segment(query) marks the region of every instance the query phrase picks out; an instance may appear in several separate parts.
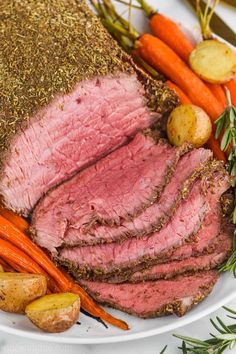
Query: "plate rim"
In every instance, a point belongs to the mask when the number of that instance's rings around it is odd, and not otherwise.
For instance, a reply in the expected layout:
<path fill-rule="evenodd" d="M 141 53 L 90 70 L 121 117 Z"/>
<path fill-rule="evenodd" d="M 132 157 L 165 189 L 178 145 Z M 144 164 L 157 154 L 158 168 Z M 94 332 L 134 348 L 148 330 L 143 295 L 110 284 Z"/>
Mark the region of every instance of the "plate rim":
<path fill-rule="evenodd" d="M 182 320 L 177 323 L 174 320 L 172 324 L 163 325 L 160 329 L 158 327 L 153 329 L 145 330 L 141 332 L 122 335 L 116 335 L 112 336 L 87 338 L 66 337 L 60 334 L 60 336 L 53 334 L 36 333 L 28 332 L 24 330 L 14 328 L 4 325 L 0 323 L 0 331 L 21 337 L 37 340 L 45 342 L 50 342 L 68 344 L 104 344 L 126 342 L 150 337 L 158 335 L 172 331 L 178 329 L 196 321 L 214 312 L 226 304 L 236 299 L 236 288 L 222 299 L 211 305 L 206 308 L 206 309 L 196 313 L 189 317 L 181 317 Z M 234 277 L 230 280 L 234 282 Z"/>
<path fill-rule="evenodd" d="M 29 332 L 25 330 L 11 327 L 3 324 L 1 324 L 1 317 L 0 320 L 0 331 L 13 335 L 15 335 L 19 337 L 51 343 L 74 344 L 92 344 L 90 345 L 103 344 L 129 342 L 135 340 L 147 338 L 167 333 L 185 326 L 189 324 L 193 323 L 207 316 L 216 311 L 228 303 L 236 299 L 236 287 L 235 289 L 228 294 L 228 295 L 217 301 L 203 310 L 195 313 L 188 317 L 182 317 L 180 322 L 176 322 L 174 321 L 170 324 L 163 325 L 160 329 L 158 327 L 153 329 L 145 330 L 141 332 L 134 333 L 121 335 L 104 336 L 96 337 L 70 337 L 64 336 L 59 332 L 60 336 L 53 334 L 41 332 Z M 222 40 L 235 49 L 235 47 L 230 43 L 229 43 L 219 36 L 215 36 Z M 228 273 L 223 275 L 232 277 L 232 275 Z M 236 282 L 236 278 L 231 278 L 231 280 Z M 194 27 L 190 22 L 186 24 Z M 178 23 L 183 24 L 181 20 Z M 224 282 L 224 278 L 220 280 Z M 208 298 L 212 295 L 210 294 Z M 0 310 L 0 315 L 2 312 Z"/>

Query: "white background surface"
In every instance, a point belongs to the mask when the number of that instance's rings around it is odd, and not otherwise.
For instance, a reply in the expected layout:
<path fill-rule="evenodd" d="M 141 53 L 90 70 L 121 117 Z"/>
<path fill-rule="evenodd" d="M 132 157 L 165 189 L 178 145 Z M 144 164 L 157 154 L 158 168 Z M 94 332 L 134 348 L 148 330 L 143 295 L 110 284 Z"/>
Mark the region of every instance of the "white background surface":
<path fill-rule="evenodd" d="M 167 344 L 168 344 L 167 354 L 173 354 L 182 353 L 177 348 L 180 343 L 177 339 L 173 338 L 172 333 L 126 343 L 95 345 L 67 345 L 51 343 L 45 343 L 17 337 L 0 332 L 0 354 L 37 354 L 42 353 L 49 354 L 90 354 L 88 353 L 97 354 L 159 354 L 162 348 Z M 155 5 L 163 12 L 169 15 L 176 20 L 183 21 L 183 20 L 190 24 L 195 24 L 196 20 L 187 7 L 184 0 L 153 0 L 149 2 Z M 209 322 L 209 316 L 190 325 L 175 331 L 180 334 L 194 336 L 207 339 L 209 331 L 213 330 Z M 217 11 L 228 24 L 236 31 L 236 11 L 229 7 L 220 4 Z M 225 317 L 225 310 L 220 310 L 211 315 L 212 318 L 218 315 Z M 236 299 L 228 305 L 236 310 Z M 235 349 L 230 353 L 236 353 L 236 346 Z"/>

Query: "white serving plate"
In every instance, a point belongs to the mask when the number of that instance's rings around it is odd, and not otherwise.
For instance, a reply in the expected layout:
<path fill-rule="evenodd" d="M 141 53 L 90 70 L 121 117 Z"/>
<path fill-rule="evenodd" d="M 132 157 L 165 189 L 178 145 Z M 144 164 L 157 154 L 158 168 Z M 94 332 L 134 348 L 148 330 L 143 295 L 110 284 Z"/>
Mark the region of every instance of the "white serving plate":
<path fill-rule="evenodd" d="M 98 323 L 94 320 L 83 315 L 78 318 L 82 325 L 76 325 L 66 332 L 57 334 L 47 334 L 35 328 L 25 316 L 0 312 L 0 330 L 23 337 L 45 341 L 64 343 L 88 344 L 109 343 L 128 341 L 147 337 L 175 330 L 180 327 L 187 325 L 215 311 L 225 304 L 236 298 L 236 280 L 229 274 L 224 274 L 219 280 L 210 296 L 183 317 L 179 318 L 175 316 L 171 316 L 160 318 L 143 320 L 123 313 L 119 311 L 107 309 L 108 311 L 126 321 L 130 327 L 130 331 L 123 331 L 109 325 L 107 330 L 102 324 Z"/>
<path fill-rule="evenodd" d="M 144 320 L 136 318 L 115 310 L 108 309 L 108 311 L 127 322 L 130 326 L 130 330 L 125 332 L 111 326 L 106 329 L 99 323 L 92 319 L 87 317 L 82 314 L 79 320 L 81 324 L 75 326 L 66 332 L 58 334 L 47 334 L 35 328 L 25 316 L 6 313 L 0 311 L 0 330 L 16 335 L 38 340 L 62 343 L 91 344 L 123 342 L 143 338 L 175 330 L 180 327 L 187 325 L 215 311 L 225 304 L 236 298 L 236 281 L 231 274 L 223 274 L 209 297 L 183 317 L 170 316 L 162 318 Z M 197 22 L 190 8 L 188 8 L 183 0 L 159 0 L 158 2 L 154 0 L 149 0 L 149 3 L 154 7 L 158 4 L 158 8 L 164 13 L 183 24 L 186 28 L 191 28 L 198 33 Z M 147 28 L 147 22 L 141 14 L 137 12 L 134 15 L 134 22 L 139 30 Z"/>

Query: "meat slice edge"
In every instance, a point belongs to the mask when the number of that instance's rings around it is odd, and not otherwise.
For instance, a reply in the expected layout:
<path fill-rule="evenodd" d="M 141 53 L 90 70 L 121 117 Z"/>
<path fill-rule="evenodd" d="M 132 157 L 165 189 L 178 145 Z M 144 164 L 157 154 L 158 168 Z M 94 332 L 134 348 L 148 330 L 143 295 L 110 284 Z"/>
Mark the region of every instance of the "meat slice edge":
<path fill-rule="evenodd" d="M 223 233 L 217 237 L 218 241 L 213 252 L 196 256 L 192 256 L 188 258 L 180 260 L 176 260 L 158 264 L 144 269 L 139 271 L 135 271 L 129 274 L 114 275 L 114 276 L 105 280 L 106 282 L 115 284 L 124 282 L 137 283 L 145 281 L 161 279 L 168 279 L 173 278 L 178 275 L 185 273 L 194 273 L 203 270 L 208 270 L 216 268 L 222 264 L 229 256 L 232 250 L 232 234 Z"/>
<path fill-rule="evenodd" d="M 182 156 L 177 165 L 176 169 L 171 178 L 169 184 L 167 184 L 158 202 L 154 203 L 131 221 L 124 221 L 120 226 L 98 225 L 93 229 L 86 232 L 82 232 L 72 224 L 67 231 L 64 238 L 63 246 L 89 245 L 93 245 L 101 243 L 108 243 L 121 240 L 132 237 L 138 237 L 158 231 L 162 228 L 182 200 L 187 197 L 191 185 L 201 173 L 209 159 L 212 158 L 212 153 L 210 150 L 202 149 L 194 149 L 194 150 Z"/>
<path fill-rule="evenodd" d="M 140 264 L 144 263 L 149 264 L 156 262 L 164 258 L 170 251 L 181 246 L 194 237 L 198 232 L 202 225 L 206 215 L 209 210 L 209 198 L 214 198 L 218 201 L 222 193 L 229 188 L 230 184 L 229 176 L 223 168 L 221 163 L 213 162 L 212 166 L 204 176 L 195 183 L 187 199 L 181 203 L 179 207 L 164 229 L 162 229 L 158 232 L 151 235 L 140 238 L 134 238 L 126 240 L 122 243 L 114 243 L 102 245 L 68 248 L 63 248 L 56 260 L 67 266 L 74 276 L 79 278 L 88 276 L 100 279 L 102 277 L 115 274 L 120 273 L 128 269 L 133 269 Z"/>
<path fill-rule="evenodd" d="M 85 280 L 81 281 L 81 285 L 86 289 L 95 300 L 101 303 L 139 317 L 144 318 L 149 318 L 172 314 L 179 316 L 183 316 L 184 314 L 210 294 L 219 277 L 218 272 L 213 270 L 200 272 L 194 275 L 182 275 L 172 280 L 161 280 L 151 281 L 135 284 L 130 283 L 114 284 L 87 281 Z"/>
<path fill-rule="evenodd" d="M 82 231 L 92 229 L 98 223 L 118 224 L 124 219 L 131 219 L 158 199 L 164 187 L 168 182 L 175 169 L 180 157 L 190 149 L 188 143 L 179 148 L 173 148 L 169 145 L 161 141 L 157 145 L 151 137 L 139 134 L 127 145 L 115 151 L 92 166 L 50 192 L 45 197 L 36 208 L 33 214 L 33 225 L 35 236 L 35 241 L 41 246 L 53 251 L 58 247 L 62 245 L 66 234 L 72 227 Z"/>

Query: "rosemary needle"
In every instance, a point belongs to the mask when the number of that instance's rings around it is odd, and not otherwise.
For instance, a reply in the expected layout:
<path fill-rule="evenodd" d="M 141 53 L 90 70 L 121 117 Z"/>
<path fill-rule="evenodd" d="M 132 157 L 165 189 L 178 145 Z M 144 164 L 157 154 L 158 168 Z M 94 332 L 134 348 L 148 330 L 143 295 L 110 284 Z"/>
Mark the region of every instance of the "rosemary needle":
<path fill-rule="evenodd" d="M 182 340 L 182 346 L 178 349 L 181 349 L 183 354 L 193 353 L 198 354 L 221 354 L 226 350 L 235 348 L 236 340 L 236 324 L 227 325 L 217 316 L 215 321 L 210 320 L 214 328 L 218 332 L 215 334 L 211 334 L 211 338 L 207 340 L 203 341 L 192 337 L 177 335 L 173 336 Z M 236 320 L 236 311 L 228 308 L 224 307 L 225 310 L 231 314 L 226 316 L 235 320 Z"/>

